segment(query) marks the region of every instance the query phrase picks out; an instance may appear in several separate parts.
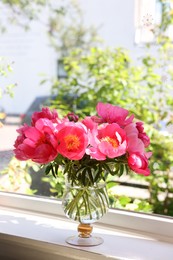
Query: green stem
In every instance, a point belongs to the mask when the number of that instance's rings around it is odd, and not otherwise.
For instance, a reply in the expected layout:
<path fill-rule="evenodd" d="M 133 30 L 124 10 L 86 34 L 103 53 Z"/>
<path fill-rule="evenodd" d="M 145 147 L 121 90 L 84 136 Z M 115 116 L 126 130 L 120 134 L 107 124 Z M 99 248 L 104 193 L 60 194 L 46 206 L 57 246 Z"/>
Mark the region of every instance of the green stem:
<path fill-rule="evenodd" d="M 87 203 L 84 195 L 83 197 L 83 202 L 85 206 L 84 205 L 85 209 L 85 215 L 87 215 Z"/>
<path fill-rule="evenodd" d="M 71 215 L 73 211 L 76 206 L 77 205 L 78 205 L 79 200 L 83 195 L 85 192 L 85 187 L 84 189 L 80 191 L 79 190 L 77 194 L 71 202 L 66 206 L 65 210 L 66 214 L 68 212 L 69 215 Z M 73 192 L 71 191 L 70 191 L 71 193 Z M 72 195 L 74 196 L 73 193 Z"/>
<path fill-rule="evenodd" d="M 92 219 L 92 215 L 90 207 L 90 202 L 89 197 L 91 196 L 88 196 L 88 190 L 86 190 L 86 196 L 88 207 L 87 207 L 89 212 L 90 218 L 91 219 Z"/>
<path fill-rule="evenodd" d="M 99 190 L 98 193 L 99 199 L 101 199 L 102 204 L 101 202 L 100 205 L 100 207 L 103 215 L 106 211 L 106 207 L 105 202 L 102 196 L 103 192 L 102 194 Z M 104 196 L 105 198 L 105 193 Z M 103 208 L 102 206 L 103 204 Z M 100 201 L 101 200 L 99 200 L 99 201 Z"/>
<path fill-rule="evenodd" d="M 79 204 L 76 205 L 77 209 L 77 213 L 75 215 L 75 220 L 77 220 L 77 218 L 80 222 L 81 221 L 80 212 L 80 208 L 82 208 L 77 205 Z M 81 203 L 81 205 L 82 205 L 82 204 Z M 80 219 L 78 219 L 78 218 L 79 218 Z"/>
<path fill-rule="evenodd" d="M 105 187 L 98 188 L 100 187 L 95 187 L 95 193 L 92 192 L 91 187 L 87 186 L 86 186 L 80 189 L 75 189 L 75 187 L 69 190 L 71 198 L 70 202 L 65 206 L 64 210 L 67 215 L 75 220 L 77 220 L 80 222 L 82 221 L 82 217 L 84 217 L 88 216 L 91 221 L 93 216 L 92 213 L 94 211 L 96 215 L 95 217 L 98 219 L 106 212 L 107 208 L 108 201 L 107 194 L 104 188 Z"/>

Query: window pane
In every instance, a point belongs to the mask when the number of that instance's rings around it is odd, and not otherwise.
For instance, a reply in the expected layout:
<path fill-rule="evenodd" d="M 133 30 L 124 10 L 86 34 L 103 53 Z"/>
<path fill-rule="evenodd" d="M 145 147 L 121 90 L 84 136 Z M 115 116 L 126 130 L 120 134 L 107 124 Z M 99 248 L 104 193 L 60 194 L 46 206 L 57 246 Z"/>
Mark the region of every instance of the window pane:
<path fill-rule="evenodd" d="M 172 77 L 173 73 L 172 60 L 173 47 L 171 40 L 168 36 L 172 37 L 172 7 L 168 0 L 161 5 L 159 1 L 143 0 L 134 1 L 118 0 L 101 0 L 90 1 L 79 0 L 77 4 L 70 1 L 54 1 L 48 6 L 47 1 L 33 5 L 29 3 L 24 9 L 20 0 L 18 4 L 1 3 L 0 25 L 2 30 L 0 41 L 1 56 L 4 58 L 0 60 L 0 74 L 2 86 L 0 94 L 0 119 L 2 123 L 0 130 L 0 190 L 5 191 L 23 193 L 31 195 L 52 196 L 62 197 L 64 189 L 64 177 L 60 171 L 56 180 L 51 176 L 46 176 L 40 165 L 30 161 L 19 161 L 13 155 L 14 144 L 18 134 L 16 130 L 25 123 L 30 125 L 32 114 L 46 106 L 57 109 L 59 115 L 63 116 L 72 111 L 81 116 L 94 114 L 96 103 L 100 101 L 111 103 L 129 110 L 139 121 L 143 121 L 146 125 L 146 132 L 150 134 L 152 155 L 150 167 L 152 174 L 148 177 L 134 173 L 120 176 L 108 176 L 107 185 L 109 189 L 109 201 L 111 207 L 157 214 L 173 215 L 172 199 L 173 195 L 172 168 L 173 163 L 172 154 L 172 105 Z M 113 145 L 117 144 L 114 139 Z M 11 96 L 14 91 L 14 97 Z"/>

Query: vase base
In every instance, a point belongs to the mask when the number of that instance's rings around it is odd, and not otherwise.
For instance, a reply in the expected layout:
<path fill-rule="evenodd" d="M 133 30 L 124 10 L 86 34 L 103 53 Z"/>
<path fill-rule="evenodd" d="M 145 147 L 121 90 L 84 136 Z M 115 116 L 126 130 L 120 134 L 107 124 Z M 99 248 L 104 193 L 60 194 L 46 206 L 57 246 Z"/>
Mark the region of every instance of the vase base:
<path fill-rule="evenodd" d="M 87 247 L 92 246 L 96 246 L 101 244 L 105 241 L 100 237 L 98 237 L 92 236 L 88 238 L 82 238 L 78 236 L 70 236 L 72 237 L 68 237 L 66 240 L 67 243 L 72 245 L 79 246 L 83 246 Z"/>

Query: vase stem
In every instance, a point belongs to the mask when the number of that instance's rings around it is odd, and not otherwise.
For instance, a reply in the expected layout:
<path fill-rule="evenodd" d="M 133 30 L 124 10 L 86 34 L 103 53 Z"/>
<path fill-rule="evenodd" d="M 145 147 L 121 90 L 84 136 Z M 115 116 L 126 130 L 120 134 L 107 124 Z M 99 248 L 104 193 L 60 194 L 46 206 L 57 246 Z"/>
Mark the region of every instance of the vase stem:
<path fill-rule="evenodd" d="M 86 224 L 80 223 L 78 226 L 78 230 L 79 234 L 76 236 L 72 236 L 67 238 L 66 241 L 68 244 L 78 246 L 85 246 L 83 247 L 90 246 L 96 246 L 102 244 L 104 242 L 102 238 L 101 237 L 93 236 L 92 237 L 91 233 L 93 229 L 93 228 L 90 224 Z"/>
<path fill-rule="evenodd" d="M 89 224 L 84 224 L 80 223 L 78 226 L 78 230 L 79 234 L 78 236 L 82 238 L 87 238 L 91 237 L 91 233 L 93 229 L 93 227 Z"/>

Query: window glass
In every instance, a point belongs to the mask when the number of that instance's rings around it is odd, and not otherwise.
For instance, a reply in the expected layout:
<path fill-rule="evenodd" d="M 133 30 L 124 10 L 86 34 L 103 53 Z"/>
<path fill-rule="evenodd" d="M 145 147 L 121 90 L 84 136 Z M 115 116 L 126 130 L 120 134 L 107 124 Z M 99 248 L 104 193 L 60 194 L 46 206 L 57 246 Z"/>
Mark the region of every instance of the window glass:
<path fill-rule="evenodd" d="M 24 7 L 21 1 L 5 1 L 1 2 L 0 25 L 1 32 L 0 39 L 0 75 L 1 79 L 0 104 L 0 190 L 4 191 L 21 193 L 38 196 L 62 197 L 65 185 L 65 179 L 60 171 L 56 179 L 51 175 L 46 175 L 43 167 L 29 160 L 19 161 L 14 156 L 13 150 L 16 139 L 19 134 L 16 130 L 25 124 L 31 124 L 31 117 L 35 111 L 39 111 L 44 107 L 56 108 L 61 117 L 72 111 L 81 116 L 93 114 L 97 101 L 106 102 L 123 107 L 145 124 L 145 129 L 151 140 L 150 150 L 153 154 L 149 165 L 151 173 L 148 177 L 134 173 L 127 175 L 123 173 L 121 177 L 110 175 L 107 180 L 110 206 L 114 208 L 119 208 L 135 211 L 173 216 L 173 188 L 172 173 L 173 159 L 172 155 L 173 133 L 172 123 L 173 119 L 172 108 L 173 47 L 171 39 L 172 35 L 172 17 L 173 9 L 171 1 L 138 0 L 134 1 L 118 0 L 103 0 L 53 1 L 34 1 L 34 5 L 28 2 Z"/>

